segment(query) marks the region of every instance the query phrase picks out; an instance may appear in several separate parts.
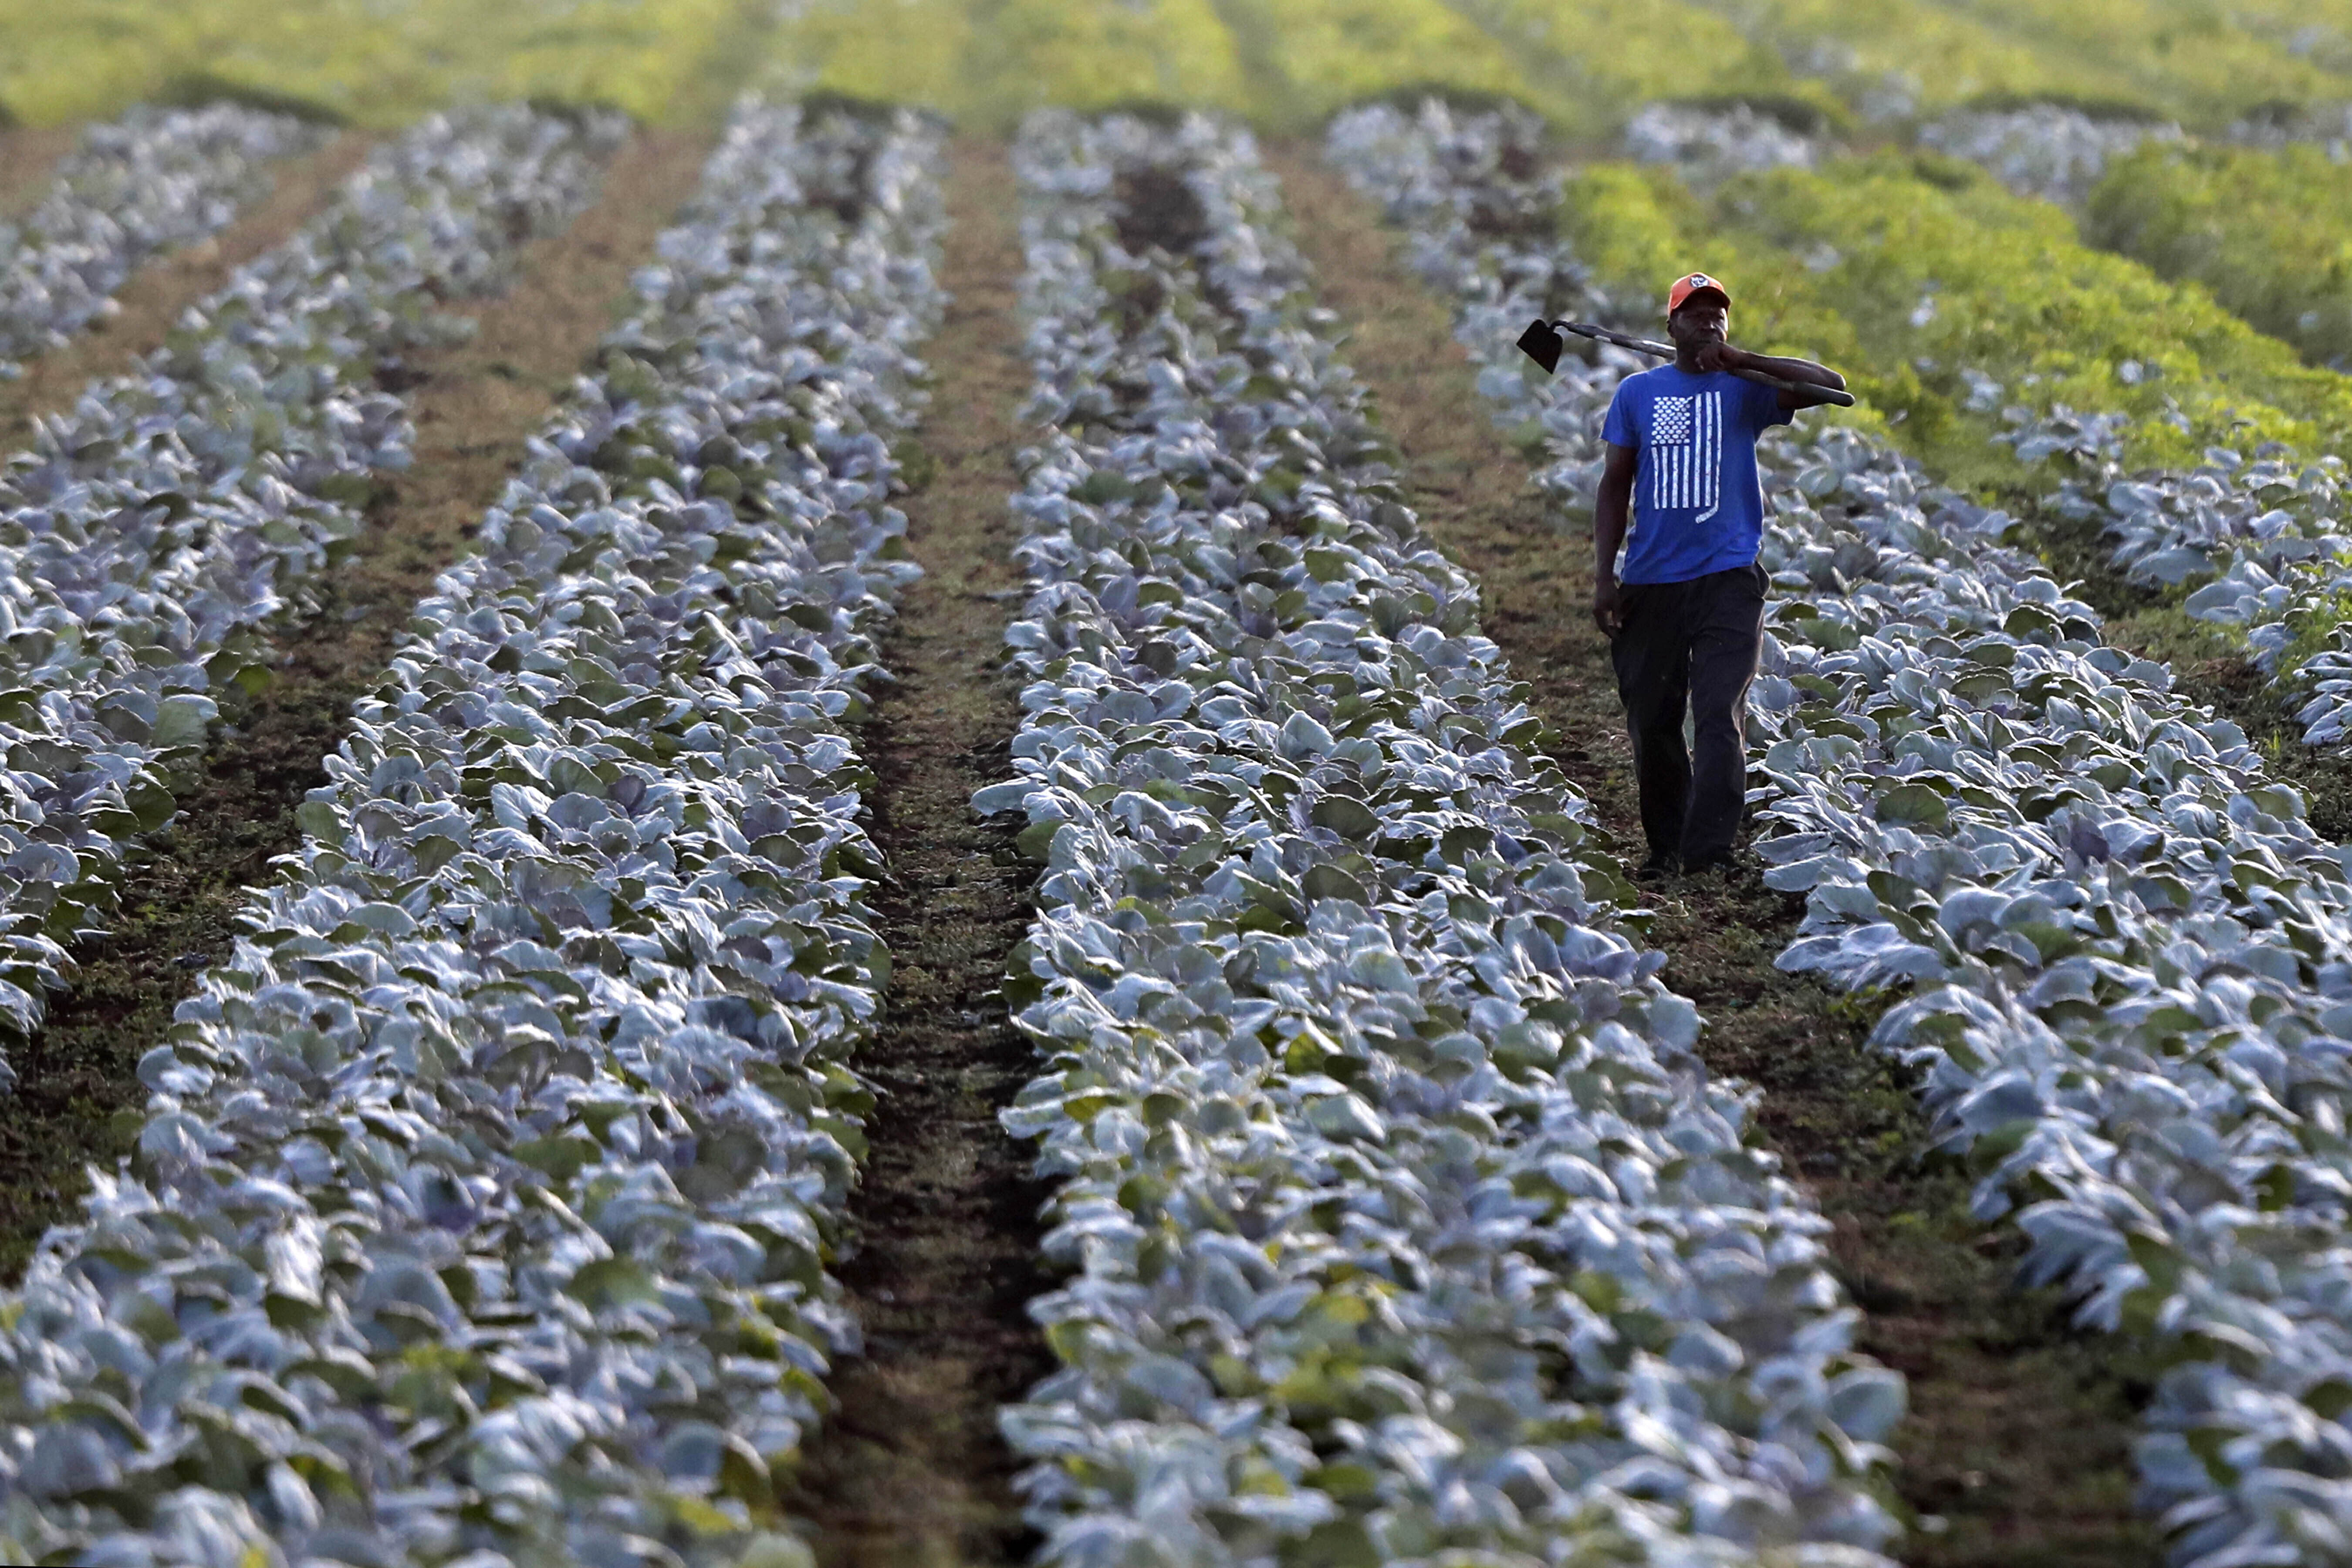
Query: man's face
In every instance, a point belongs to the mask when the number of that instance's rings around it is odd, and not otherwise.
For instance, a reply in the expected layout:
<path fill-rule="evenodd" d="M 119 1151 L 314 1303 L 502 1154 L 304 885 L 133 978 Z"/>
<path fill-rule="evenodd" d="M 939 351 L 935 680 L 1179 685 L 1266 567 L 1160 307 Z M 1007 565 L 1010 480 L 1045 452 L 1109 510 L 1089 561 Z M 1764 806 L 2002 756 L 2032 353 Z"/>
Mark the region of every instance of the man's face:
<path fill-rule="evenodd" d="M 1677 347 L 1696 348 L 1709 342 L 1722 342 L 1727 341 L 1728 306 L 1720 296 L 1705 290 L 1693 293 L 1669 318 L 1669 336 Z"/>

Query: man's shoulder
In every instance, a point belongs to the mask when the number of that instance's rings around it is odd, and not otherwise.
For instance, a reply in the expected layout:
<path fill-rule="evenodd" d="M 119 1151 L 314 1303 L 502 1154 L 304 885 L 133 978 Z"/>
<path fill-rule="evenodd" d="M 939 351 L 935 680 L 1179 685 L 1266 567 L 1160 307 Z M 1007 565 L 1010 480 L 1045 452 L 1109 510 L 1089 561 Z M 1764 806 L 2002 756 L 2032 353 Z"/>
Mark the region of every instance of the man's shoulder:
<path fill-rule="evenodd" d="M 1612 400 L 1626 403 L 1645 403 L 1655 398 L 1665 386 L 1664 373 L 1671 373 L 1672 365 L 1657 365 L 1630 374 L 1618 382 Z"/>

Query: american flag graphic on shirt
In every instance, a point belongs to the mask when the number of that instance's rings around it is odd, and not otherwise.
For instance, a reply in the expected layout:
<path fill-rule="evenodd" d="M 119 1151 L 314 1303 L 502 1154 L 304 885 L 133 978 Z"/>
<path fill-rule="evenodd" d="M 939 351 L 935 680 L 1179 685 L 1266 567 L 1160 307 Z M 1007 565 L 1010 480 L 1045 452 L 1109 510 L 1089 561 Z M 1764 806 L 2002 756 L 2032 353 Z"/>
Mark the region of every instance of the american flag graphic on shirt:
<path fill-rule="evenodd" d="M 1720 505 L 1723 413 L 1720 391 L 1710 391 L 1685 396 L 1661 396 L 1654 399 L 1649 443 L 1653 509 L 1657 510 L 1697 510 L 1697 521 L 1711 518 Z"/>

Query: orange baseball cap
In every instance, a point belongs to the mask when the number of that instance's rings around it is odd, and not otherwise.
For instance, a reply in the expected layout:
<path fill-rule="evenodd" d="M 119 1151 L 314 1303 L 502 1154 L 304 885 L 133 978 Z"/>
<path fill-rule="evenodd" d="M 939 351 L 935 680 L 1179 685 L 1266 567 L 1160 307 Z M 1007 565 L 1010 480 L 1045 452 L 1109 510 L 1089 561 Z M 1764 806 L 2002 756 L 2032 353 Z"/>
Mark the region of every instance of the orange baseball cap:
<path fill-rule="evenodd" d="M 1680 309 L 1693 293 L 1710 290 L 1721 297 L 1727 309 L 1732 300 L 1727 286 L 1718 279 L 1706 274 L 1695 272 L 1677 279 L 1670 288 L 1668 298 L 1668 315 Z"/>

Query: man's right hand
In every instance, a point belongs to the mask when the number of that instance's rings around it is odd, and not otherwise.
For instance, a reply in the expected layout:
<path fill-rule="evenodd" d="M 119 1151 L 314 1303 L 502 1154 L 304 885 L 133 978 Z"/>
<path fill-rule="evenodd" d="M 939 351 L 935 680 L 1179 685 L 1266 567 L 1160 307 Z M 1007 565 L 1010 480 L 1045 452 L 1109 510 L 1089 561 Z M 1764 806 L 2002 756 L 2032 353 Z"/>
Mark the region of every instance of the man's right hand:
<path fill-rule="evenodd" d="M 1623 625 L 1623 607 L 1620 585 L 1612 576 L 1601 576 L 1596 579 L 1592 612 L 1596 625 L 1604 635 L 1613 640 L 1622 632 Z"/>

